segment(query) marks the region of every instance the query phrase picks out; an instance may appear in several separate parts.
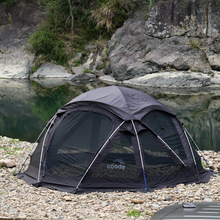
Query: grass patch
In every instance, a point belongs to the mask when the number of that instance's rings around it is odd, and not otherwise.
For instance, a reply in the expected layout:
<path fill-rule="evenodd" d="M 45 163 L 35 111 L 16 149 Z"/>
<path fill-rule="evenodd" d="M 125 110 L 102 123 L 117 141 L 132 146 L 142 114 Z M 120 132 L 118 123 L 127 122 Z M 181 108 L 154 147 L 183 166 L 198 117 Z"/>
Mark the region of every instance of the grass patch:
<path fill-rule="evenodd" d="M 14 155 L 16 151 L 19 151 L 21 149 L 19 147 L 15 147 L 11 148 L 10 146 L 0 146 L 1 149 L 5 151 L 5 154 L 12 155 Z M 11 145 L 12 144 L 17 143 L 20 141 L 16 140 L 13 139 L 9 141 Z"/>
<path fill-rule="evenodd" d="M 92 71 L 90 69 L 86 68 L 83 70 L 83 73 L 92 73 Z"/>
<path fill-rule="evenodd" d="M 6 146 L 0 146 L 0 149 L 1 147 L 4 151 L 8 151 L 8 147 Z"/>
<path fill-rule="evenodd" d="M 146 211 L 145 215 L 150 216 L 152 216 L 154 214 L 147 212 Z"/>
<path fill-rule="evenodd" d="M 196 49 L 200 49 L 202 47 L 202 43 L 201 39 L 195 39 L 197 38 L 193 39 L 190 39 L 190 44 L 192 48 Z"/>
<path fill-rule="evenodd" d="M 203 168 L 206 168 L 207 166 L 205 162 L 203 161 L 202 160 L 201 164 Z"/>
<path fill-rule="evenodd" d="M 21 141 L 14 139 L 10 139 L 9 142 L 11 144 L 19 143 Z"/>
<path fill-rule="evenodd" d="M 37 66 L 33 65 L 32 64 L 31 69 L 32 73 L 36 72 L 38 68 Z"/>
<path fill-rule="evenodd" d="M 140 217 L 141 216 L 141 212 L 135 209 L 134 209 L 130 211 L 128 211 L 127 216 Z"/>

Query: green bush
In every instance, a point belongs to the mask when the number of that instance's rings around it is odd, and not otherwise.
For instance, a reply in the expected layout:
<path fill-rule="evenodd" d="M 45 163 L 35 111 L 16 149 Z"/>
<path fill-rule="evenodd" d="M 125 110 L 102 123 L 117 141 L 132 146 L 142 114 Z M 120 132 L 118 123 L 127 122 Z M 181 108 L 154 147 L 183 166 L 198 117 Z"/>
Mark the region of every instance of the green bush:
<path fill-rule="evenodd" d="M 15 0 L 0 0 L 0 4 L 4 2 L 5 4 L 6 2 L 6 6 L 10 6 L 14 1 Z"/>
<path fill-rule="evenodd" d="M 96 23 L 98 27 L 105 27 L 108 32 L 113 30 L 114 32 L 116 28 L 120 27 L 123 23 L 134 10 L 140 5 L 141 1 L 142 0 L 114 0 L 108 1 L 102 0 L 104 1 L 98 1 L 94 8 L 91 12 L 91 17 Z"/>
<path fill-rule="evenodd" d="M 45 7 L 47 14 L 45 23 L 38 29 L 36 33 L 31 36 L 29 42 L 33 52 L 37 55 L 43 55 L 43 58 L 47 61 L 53 60 L 60 64 L 64 64 L 67 63 L 68 55 L 78 51 L 82 51 L 88 42 L 99 39 L 109 39 L 114 31 L 121 26 L 128 16 L 141 4 L 145 2 L 141 0 L 81 0 L 77 1 L 71 0 L 67 1 L 59 0 L 39 0 L 41 4 Z"/>
<path fill-rule="evenodd" d="M 43 55 L 45 60 L 49 61 L 53 60 L 60 64 L 66 63 L 67 57 L 65 53 L 65 46 L 64 42 L 60 39 L 58 34 L 57 34 L 53 31 L 49 31 L 43 24 L 38 30 L 37 32 L 36 32 L 30 37 L 29 42 L 31 45 L 32 52 L 33 52 L 37 55 Z"/>

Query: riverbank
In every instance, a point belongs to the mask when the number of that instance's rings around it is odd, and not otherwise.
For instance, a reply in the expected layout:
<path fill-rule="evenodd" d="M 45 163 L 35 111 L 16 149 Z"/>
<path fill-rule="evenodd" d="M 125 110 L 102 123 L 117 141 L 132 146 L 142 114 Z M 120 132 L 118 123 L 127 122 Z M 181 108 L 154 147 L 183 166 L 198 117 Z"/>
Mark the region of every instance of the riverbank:
<path fill-rule="evenodd" d="M 7 159 L 9 160 L 11 168 L 1 166 L 0 173 L 0 219 L 144 219 L 148 220 L 157 211 L 169 205 L 176 204 L 180 204 L 183 202 L 203 202 L 220 201 L 220 190 L 219 186 L 220 178 L 219 174 L 213 176 L 209 182 L 205 184 L 194 184 L 186 185 L 180 184 L 173 188 L 166 188 L 149 193 L 129 192 L 113 192 L 103 193 L 97 192 L 86 194 L 78 195 L 61 192 L 44 188 L 37 188 L 27 184 L 13 175 L 19 170 L 24 160 L 30 151 L 35 148 L 34 144 L 5 137 L 0 137 L 0 161 Z M 220 171 L 220 152 L 206 151 L 202 151 L 205 157 L 215 171 Z"/>

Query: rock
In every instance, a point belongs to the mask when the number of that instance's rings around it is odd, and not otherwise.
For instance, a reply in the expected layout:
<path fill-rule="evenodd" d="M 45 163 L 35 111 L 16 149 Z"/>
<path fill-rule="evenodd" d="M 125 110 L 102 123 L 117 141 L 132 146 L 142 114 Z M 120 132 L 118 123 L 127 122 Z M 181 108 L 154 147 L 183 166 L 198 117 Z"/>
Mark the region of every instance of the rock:
<path fill-rule="evenodd" d="M 37 78 L 67 78 L 71 76 L 71 75 L 65 67 L 51 63 L 45 63 L 41 65 L 34 74 L 32 74 L 30 78 L 32 79 Z"/>
<path fill-rule="evenodd" d="M 77 83 L 83 83 L 87 82 L 85 83 L 91 82 L 96 80 L 96 76 L 94 74 L 88 73 L 81 73 L 79 74 L 75 74 L 70 76 L 67 80 L 67 81 L 71 81 L 71 82 L 79 84 Z"/>
<path fill-rule="evenodd" d="M 213 202 L 213 199 L 211 198 L 206 198 L 205 197 L 204 202 Z"/>
<path fill-rule="evenodd" d="M 25 214 L 21 213 L 17 216 L 17 219 L 26 219 L 27 216 Z"/>
<path fill-rule="evenodd" d="M 211 68 L 204 51 L 191 48 L 191 49 L 188 48 L 182 44 L 178 45 L 172 45 L 169 39 L 168 41 L 154 50 L 150 51 L 145 57 L 145 62 L 148 62 L 155 63 L 159 66 L 164 68 L 164 69 L 168 67 L 173 68 L 177 70 L 193 70 L 194 72 L 198 71 L 199 72 L 207 72 L 211 70 Z"/>
<path fill-rule="evenodd" d="M 220 68 L 220 54 L 214 54 L 210 55 L 207 55 L 208 60 L 213 70 L 218 70 L 219 72 Z"/>
<path fill-rule="evenodd" d="M 116 80 L 113 76 L 109 75 L 103 75 L 105 76 L 100 76 L 99 78 L 101 81 L 106 83 L 112 85 L 120 83 L 120 82 Z"/>
<path fill-rule="evenodd" d="M 208 16 L 206 14 L 206 4 L 200 4 L 196 1 L 186 1 L 184 6 L 179 2 L 172 0 L 159 3 L 149 10 L 147 18 L 140 13 L 136 13 L 125 22 L 123 26 L 116 31 L 109 42 L 109 65 L 106 69 L 106 73 L 112 75 L 117 81 L 122 81 L 154 73 L 169 68 L 175 71 L 183 71 L 190 70 L 194 72 L 199 72 L 208 73 L 212 70 L 220 70 L 219 59 L 219 51 L 220 25 L 217 9 L 216 2 L 212 0 L 208 6 Z M 211 21 L 205 21 L 209 15 L 214 19 Z M 216 16 L 212 13 L 216 11 Z"/>
<path fill-rule="evenodd" d="M 23 0 L 16 3 L 10 5 L 7 10 L 8 11 L 7 16 L 10 21 L 8 25 L 1 26 L 0 31 L 0 49 L 0 78 L 28 78 L 32 64 L 34 59 L 34 55 L 29 53 L 25 48 L 28 38 L 36 29 L 37 25 L 41 22 L 44 17 L 42 13 L 39 9 L 39 5 L 34 1 L 32 1 L 27 4 Z M 0 8 L 3 9 L 4 7 L 4 3 L 0 3 Z M 1 19 L 7 15 L 3 14 L 0 12 Z"/>
<path fill-rule="evenodd" d="M 171 195 L 166 195 L 164 199 L 166 201 L 172 201 L 173 200 L 173 196 Z"/>
<path fill-rule="evenodd" d="M 156 210 L 160 208 L 161 207 L 157 204 L 151 204 L 151 208 L 154 210 Z"/>
<path fill-rule="evenodd" d="M 196 87 L 198 88 L 211 86 L 212 84 L 210 81 L 211 77 L 205 74 L 192 72 L 194 73 L 186 72 L 165 72 L 161 74 L 156 73 L 152 74 L 148 74 L 144 76 L 128 80 L 125 80 L 123 83 L 126 85 L 131 85 L 140 86 L 142 85 L 151 87 L 172 88 L 191 88 Z"/>
<path fill-rule="evenodd" d="M 4 159 L 0 160 L 0 166 L 6 167 L 7 168 L 11 168 L 16 167 L 16 165 L 14 161 L 9 159 Z"/>
<path fill-rule="evenodd" d="M 84 73 L 84 70 L 85 68 L 81 66 L 77 67 L 72 67 L 71 69 L 74 74 L 80 74 Z"/>
<path fill-rule="evenodd" d="M 60 86 L 65 84 L 66 82 L 66 78 L 32 78 L 31 81 L 35 81 L 36 82 L 44 88 L 52 88 Z"/>
<path fill-rule="evenodd" d="M 104 74 L 103 73 L 104 67 L 106 66 L 107 58 L 107 44 L 108 44 L 106 40 L 100 40 L 100 39 L 94 43 L 89 42 L 88 46 L 87 44 L 84 51 L 76 54 L 75 55 L 68 63 L 73 73 L 78 74 L 84 73 L 86 69 L 87 69 L 99 76 Z M 80 66 L 76 66 L 76 64 L 80 64 Z"/>
<path fill-rule="evenodd" d="M 1 169 L 0 174 L 1 186 L 0 190 L 1 200 L 1 219 L 14 219 L 20 217 L 20 219 L 91 219 L 107 219 L 111 220 L 116 219 L 128 219 L 127 215 L 129 210 L 135 210 L 141 213 L 141 215 L 138 219 L 150 220 L 151 216 L 160 209 L 173 204 L 180 204 L 184 201 L 190 202 L 219 201 L 220 197 L 220 193 L 219 186 L 220 176 L 213 176 L 208 183 L 198 184 L 187 184 L 189 185 L 180 184 L 173 188 L 158 189 L 153 192 L 142 193 L 138 192 L 95 192 L 84 194 L 75 195 L 46 188 L 36 188 L 12 176 L 10 169 Z M 27 142 L 20 141 L 13 144 L 21 150 L 15 151 L 10 156 L 11 160 L 14 160 L 19 167 L 20 167 L 24 160 L 23 156 L 26 156 L 35 145 Z M 207 151 L 202 153 L 210 161 L 215 161 L 219 154 L 212 151 Z M 10 138 L 0 137 L 0 146 L 10 145 Z M 6 151 L 0 147 L 0 152 L 1 158 L 7 157 Z M 131 203 L 132 200 L 137 201 L 146 201 L 143 203 Z M 187 199 L 187 194 L 196 195 Z M 169 201 L 165 201 L 164 198 L 169 198 L 170 200 L 172 196 L 173 199 Z M 129 218 L 133 219 L 136 217 L 132 216 Z"/>
<path fill-rule="evenodd" d="M 121 84 L 127 86 L 135 87 L 152 88 L 172 88 L 176 89 L 183 88 L 220 88 L 220 76 L 217 74 L 209 75 L 211 74 L 204 74 L 200 72 L 182 71 L 177 71 L 179 72 L 174 71 L 170 72 L 166 71 L 166 72 L 147 74 L 143 76 L 138 77 L 127 80 L 122 81 L 118 81 L 114 78 L 111 76 L 105 76 L 99 77 L 100 80 L 108 84 Z"/>
<path fill-rule="evenodd" d="M 8 53 L 7 52 L 2 54 L 0 52 L 0 78 L 9 78 L 24 79 L 29 77 L 30 69 L 34 59 L 34 56 L 30 54 L 26 51 L 22 49 L 13 49 L 12 52 Z"/>
<path fill-rule="evenodd" d="M 144 202 L 144 200 L 133 199 L 132 198 L 131 203 L 138 204 L 143 204 Z"/>
<path fill-rule="evenodd" d="M 105 201 L 101 203 L 101 206 L 104 207 L 108 205 L 108 202 Z"/>
<path fill-rule="evenodd" d="M 69 196 L 64 196 L 63 199 L 64 200 L 70 202 L 68 201 L 72 201 L 72 198 Z"/>

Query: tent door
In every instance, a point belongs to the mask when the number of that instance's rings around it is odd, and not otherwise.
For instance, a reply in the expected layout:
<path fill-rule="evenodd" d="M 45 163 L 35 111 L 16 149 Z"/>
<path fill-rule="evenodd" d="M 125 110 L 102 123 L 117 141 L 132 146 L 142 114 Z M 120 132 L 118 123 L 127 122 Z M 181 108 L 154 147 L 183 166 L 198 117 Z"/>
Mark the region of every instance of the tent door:
<path fill-rule="evenodd" d="M 143 176 L 143 171 L 141 163 L 140 154 L 137 144 L 137 140 L 136 135 L 128 131 L 122 129 L 118 129 L 112 137 L 108 141 L 100 150 L 89 167 L 86 173 L 83 178 L 78 185 L 79 188 L 103 188 L 134 189 L 138 189 L 142 188 L 144 191 L 146 187 Z"/>

